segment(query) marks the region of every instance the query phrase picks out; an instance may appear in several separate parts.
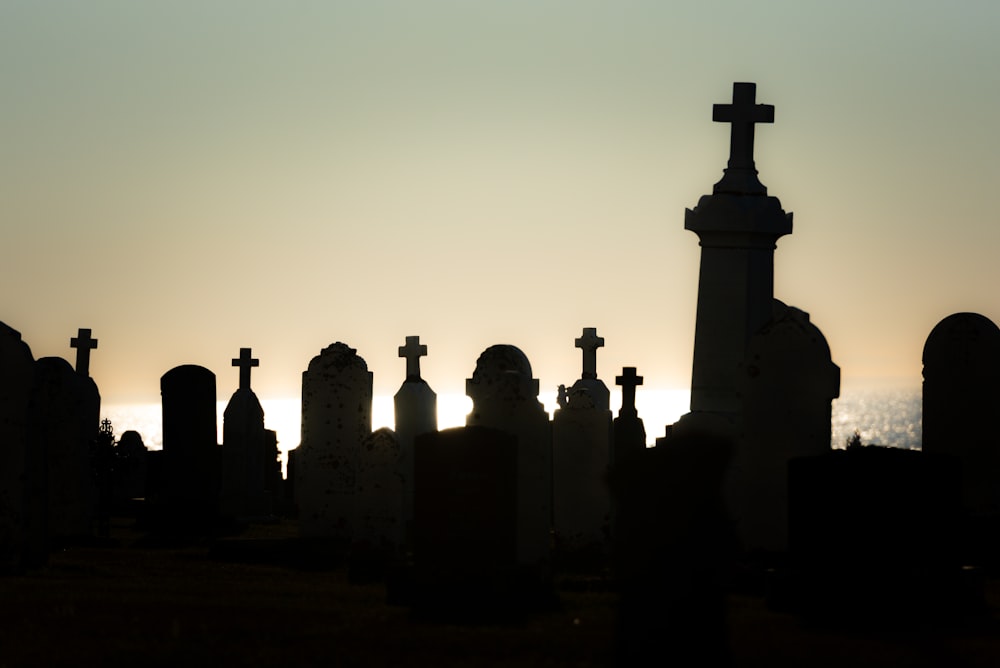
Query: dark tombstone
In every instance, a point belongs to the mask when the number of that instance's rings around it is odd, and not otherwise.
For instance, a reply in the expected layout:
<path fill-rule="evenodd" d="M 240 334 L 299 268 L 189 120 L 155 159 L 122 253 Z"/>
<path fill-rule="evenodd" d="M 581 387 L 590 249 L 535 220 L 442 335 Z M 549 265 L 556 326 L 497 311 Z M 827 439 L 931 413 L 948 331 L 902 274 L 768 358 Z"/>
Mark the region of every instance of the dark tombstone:
<path fill-rule="evenodd" d="M 557 555 L 563 565 L 600 566 L 610 547 L 611 498 L 607 485 L 607 478 L 611 460 L 612 414 L 608 407 L 609 391 L 596 374 L 596 349 L 604 344 L 603 338 L 597 337 L 595 328 L 585 328 L 582 337 L 576 340 L 576 346 L 583 349 L 583 369 L 581 377 L 570 389 L 564 406 L 556 410 L 552 425 L 553 459 L 553 520 Z"/>
<path fill-rule="evenodd" d="M 404 489 L 404 533 L 407 526 L 412 525 L 413 509 L 413 444 L 416 436 L 437 430 L 437 409 L 436 394 L 421 377 L 419 359 L 427 354 L 427 346 L 420 344 L 418 336 L 406 336 L 406 345 L 399 347 L 398 354 L 407 359 L 406 378 L 394 397 L 395 425 L 395 432 L 399 443 L 401 472 Z"/>
<path fill-rule="evenodd" d="M 956 457 L 878 446 L 858 446 L 822 455 L 792 459 L 789 468 L 789 551 L 791 570 L 773 583 L 772 601 L 799 612 L 838 619 L 883 623 L 925 621 L 930 617 L 968 611 L 977 594 L 962 569 L 960 535 L 962 517 L 960 464 Z"/>
<path fill-rule="evenodd" d="M 971 516 L 982 518 L 1000 515 L 1000 430 L 996 426 L 995 411 L 1000 402 L 1000 330 L 989 318 L 973 313 L 958 313 L 948 316 L 935 326 L 928 337 L 923 350 L 923 391 L 922 448 L 924 452 L 956 455 L 961 462 L 963 475 L 963 501 Z"/>
<path fill-rule="evenodd" d="M 0 322 L 0 572 L 10 572 L 43 565 L 47 557 L 47 481 L 44 451 L 35 440 L 30 424 L 29 410 L 34 386 L 35 364 L 31 351 L 19 332 Z"/>
<path fill-rule="evenodd" d="M 517 443 L 518 563 L 532 571 L 540 582 L 547 582 L 551 576 L 550 540 L 552 513 L 552 434 L 548 416 L 538 398 L 538 380 L 533 378 L 530 363 L 522 351 L 512 345 L 494 345 L 480 355 L 471 379 L 466 381 L 466 392 L 473 402 L 473 408 L 467 419 L 467 426 L 483 426 L 504 430 L 516 437 Z"/>
<path fill-rule="evenodd" d="M 93 380 L 76 372 L 65 359 L 47 356 L 36 361 L 35 387 L 32 420 L 39 441 L 45 453 L 48 482 L 48 529 L 50 537 L 59 540 L 75 540 L 93 535 L 98 501 L 98 491 L 93 469 L 91 455 L 99 430 L 99 395 Z"/>
<path fill-rule="evenodd" d="M 621 376 L 616 376 L 616 384 L 622 387 L 622 404 L 618 415 L 613 422 L 613 435 L 612 462 L 613 466 L 637 453 L 646 450 L 646 434 L 642 420 L 638 415 L 635 403 L 636 387 L 643 384 L 643 377 L 636 375 L 636 367 L 624 367 Z"/>
<path fill-rule="evenodd" d="M 203 530 L 214 522 L 218 515 L 219 494 L 221 483 L 221 461 L 218 442 L 216 403 L 216 381 L 214 373 L 203 367 L 195 365 L 181 365 L 161 376 L 163 464 L 161 475 L 163 510 L 165 514 L 161 517 L 173 530 Z"/>
<path fill-rule="evenodd" d="M 250 369 L 259 365 L 259 360 L 251 358 L 251 349 L 242 347 L 240 357 L 232 360 L 233 365 L 240 367 L 240 386 L 231 398 L 224 412 L 223 433 L 223 458 L 221 511 L 223 515 L 240 519 L 259 518 L 270 515 L 273 511 L 271 495 L 268 489 L 274 459 L 269 460 L 268 441 L 264 423 L 264 413 L 260 403 L 250 384 Z"/>
<path fill-rule="evenodd" d="M 356 350 L 338 342 L 329 346 L 311 360 L 303 376 L 302 403 L 302 440 L 296 451 L 295 472 L 295 497 L 299 512 L 300 534 L 305 537 L 328 538 L 350 544 L 357 470 L 362 442 L 371 434 L 372 376 L 364 359 L 357 355 Z"/>
<path fill-rule="evenodd" d="M 353 535 L 351 550 L 351 572 L 354 579 L 365 580 L 383 577 L 391 565 L 401 562 L 403 556 L 405 487 L 401 447 L 396 435 L 391 429 L 381 428 L 372 433 L 362 445 L 358 464 Z M 408 474 L 412 480 L 412 467 Z"/>
<path fill-rule="evenodd" d="M 147 474 L 148 466 L 147 458 L 148 453 L 141 436 L 137 431 L 127 430 L 121 434 L 115 447 L 113 469 L 112 496 L 113 507 L 120 512 L 128 509 L 136 499 L 144 499 L 146 495 Z"/>
<path fill-rule="evenodd" d="M 620 590 L 616 653 L 619 665 L 688 665 L 695 656 L 699 665 L 729 665 L 725 587 L 733 567 L 736 539 L 726 512 L 722 488 L 733 449 L 731 438 L 716 431 L 710 420 L 700 421 L 699 428 L 712 427 L 706 431 L 691 430 L 682 435 L 671 435 L 655 448 L 644 449 L 619 462 L 613 471 L 611 481 L 617 509 L 614 542 L 615 579 Z"/>
<path fill-rule="evenodd" d="M 519 555 L 518 445 L 516 437 L 510 433 L 485 427 L 464 427 L 423 434 L 415 440 L 415 472 L 413 606 L 443 613 L 476 614 L 523 605 L 524 586 Z"/>
<path fill-rule="evenodd" d="M 752 338 L 748 346 L 739 388 L 743 403 L 743 428 L 727 484 L 731 518 L 737 523 L 745 550 L 781 552 L 787 549 L 788 505 L 787 477 L 788 463 L 792 458 L 825 454 L 831 449 L 831 403 L 839 394 L 840 369 L 832 361 L 829 347 L 822 333 L 810 322 L 808 314 L 775 300 L 775 310 L 771 321 Z"/>

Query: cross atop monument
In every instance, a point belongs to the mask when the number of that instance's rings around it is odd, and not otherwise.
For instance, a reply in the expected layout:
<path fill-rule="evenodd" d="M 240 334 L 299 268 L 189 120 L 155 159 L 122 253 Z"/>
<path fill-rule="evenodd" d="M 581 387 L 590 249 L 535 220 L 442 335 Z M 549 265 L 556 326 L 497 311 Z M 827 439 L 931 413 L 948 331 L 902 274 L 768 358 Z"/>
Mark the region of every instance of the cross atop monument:
<path fill-rule="evenodd" d="M 583 328 L 582 337 L 575 339 L 575 346 L 582 349 L 583 353 L 583 367 L 582 378 L 589 379 L 597 379 L 596 366 L 596 350 L 604 345 L 604 338 L 596 335 L 596 328 Z"/>
<path fill-rule="evenodd" d="M 733 100 L 731 104 L 713 104 L 713 121 L 731 123 L 731 141 L 729 162 L 723 178 L 715 185 L 714 192 L 766 193 L 766 189 L 758 180 L 753 158 L 755 123 L 774 123 L 774 106 L 755 103 L 756 83 L 733 83 Z"/>
<path fill-rule="evenodd" d="M 98 348 L 98 340 L 91 338 L 91 329 L 87 328 L 79 328 L 77 337 L 72 337 L 69 345 L 77 350 L 76 363 L 76 372 L 85 376 L 89 376 L 89 370 L 90 350 Z"/>
<path fill-rule="evenodd" d="M 251 358 L 251 348 L 240 348 L 240 357 L 232 359 L 232 366 L 236 366 L 240 367 L 240 374 L 239 389 L 250 389 L 251 368 L 259 366 L 259 359 Z"/>
<path fill-rule="evenodd" d="M 621 376 L 617 376 L 615 380 L 616 384 L 622 386 L 622 404 L 619 415 L 637 415 L 637 410 L 635 404 L 636 387 L 643 384 L 643 377 L 636 375 L 636 367 L 623 367 L 623 372 Z"/>
<path fill-rule="evenodd" d="M 407 380 L 420 380 L 420 370 L 419 361 L 420 357 L 427 355 L 427 345 L 419 343 L 419 336 L 406 336 L 406 345 L 398 347 L 398 357 L 405 357 L 407 361 Z"/>

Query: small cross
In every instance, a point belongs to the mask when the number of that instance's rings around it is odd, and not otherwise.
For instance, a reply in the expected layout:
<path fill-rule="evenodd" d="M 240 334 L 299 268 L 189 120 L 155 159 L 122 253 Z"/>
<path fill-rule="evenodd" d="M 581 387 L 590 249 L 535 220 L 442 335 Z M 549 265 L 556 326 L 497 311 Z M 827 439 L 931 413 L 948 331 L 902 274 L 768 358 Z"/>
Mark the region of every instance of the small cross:
<path fill-rule="evenodd" d="M 259 366 L 259 359 L 251 358 L 251 348 L 240 348 L 240 357 L 232 360 L 232 366 L 236 366 L 240 367 L 240 374 L 239 389 L 250 389 L 251 368 Z"/>
<path fill-rule="evenodd" d="M 604 345 L 604 338 L 596 335 L 596 328 L 583 328 L 582 337 L 575 339 L 575 346 L 583 350 L 583 367 L 582 378 L 597 379 L 596 366 L 596 350 Z"/>
<path fill-rule="evenodd" d="M 79 328 L 77 337 L 71 338 L 70 347 L 77 349 L 76 366 L 77 373 L 85 376 L 89 376 L 89 372 L 90 350 L 98 348 L 98 340 L 91 338 L 91 329 L 87 328 Z"/>
<path fill-rule="evenodd" d="M 420 380 L 420 368 L 419 361 L 420 357 L 427 355 L 427 346 L 419 343 L 419 336 L 406 336 L 406 345 L 398 347 L 398 356 L 407 358 L 407 380 Z"/>
<path fill-rule="evenodd" d="M 751 190 L 755 192 L 763 187 L 757 179 L 753 156 L 755 123 L 774 123 L 774 105 L 755 104 L 756 83 L 733 83 L 733 100 L 731 104 L 713 104 L 713 121 L 731 123 L 731 138 L 730 155 L 726 175 L 716 186 L 715 191 L 720 193 L 720 186 L 724 189 L 737 185 L 737 181 L 750 178 L 749 174 L 730 174 L 734 171 L 739 172 L 752 172 Z"/>
<path fill-rule="evenodd" d="M 635 404 L 636 387 L 643 384 L 643 377 L 636 375 L 636 367 L 623 367 L 623 374 L 616 377 L 616 384 L 622 386 L 622 406 L 619 415 L 637 415 Z"/>

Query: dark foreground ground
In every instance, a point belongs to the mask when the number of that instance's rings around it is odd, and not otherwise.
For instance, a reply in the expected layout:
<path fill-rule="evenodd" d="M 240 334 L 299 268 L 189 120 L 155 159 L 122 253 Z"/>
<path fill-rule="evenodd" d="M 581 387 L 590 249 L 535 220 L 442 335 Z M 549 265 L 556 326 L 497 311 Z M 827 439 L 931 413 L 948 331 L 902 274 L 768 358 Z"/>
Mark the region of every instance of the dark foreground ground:
<path fill-rule="evenodd" d="M 386 604 L 385 586 L 350 584 L 345 568 L 319 570 L 279 564 L 281 559 L 247 559 L 239 548 L 222 550 L 208 542 L 170 545 L 148 541 L 123 520 L 113 527 L 111 544 L 55 550 L 46 568 L 24 575 L 0 577 L 0 668 L 27 666 L 451 666 L 615 666 L 613 646 L 618 600 L 614 592 L 562 583 L 556 608 L 507 623 L 444 623 L 415 620 L 407 608 Z M 735 666 L 1000 666 L 1000 581 L 987 580 L 988 614 L 958 623 L 860 629 L 807 623 L 794 616 L 769 611 L 760 596 L 731 594 L 726 601 L 729 645 Z M 293 538 L 294 524 L 281 523 L 252 529 L 242 540 Z M 695 657 L 673 657 L 672 665 L 702 665 Z"/>

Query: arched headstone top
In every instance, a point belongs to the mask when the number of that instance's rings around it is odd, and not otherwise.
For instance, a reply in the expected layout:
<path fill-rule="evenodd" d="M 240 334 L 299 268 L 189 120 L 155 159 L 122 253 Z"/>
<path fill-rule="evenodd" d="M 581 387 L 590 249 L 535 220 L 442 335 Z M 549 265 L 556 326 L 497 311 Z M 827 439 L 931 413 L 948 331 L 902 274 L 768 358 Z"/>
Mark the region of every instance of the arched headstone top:
<path fill-rule="evenodd" d="M 327 371 L 340 372 L 352 367 L 358 370 L 368 372 L 368 367 L 364 359 L 357 354 L 357 350 L 341 342 L 336 342 L 325 348 L 319 354 L 311 360 L 308 368 L 308 372 Z"/>
<path fill-rule="evenodd" d="M 512 345 L 500 344 L 487 348 L 479 357 L 471 379 L 467 380 L 467 394 L 475 401 L 480 398 L 494 397 L 499 398 L 536 398 L 539 390 L 538 380 L 532 378 L 532 370 L 527 356 L 518 348 Z"/>
<path fill-rule="evenodd" d="M 964 312 L 950 315 L 939 322 L 931 331 L 925 343 L 922 358 L 924 369 L 924 378 L 937 373 L 955 374 L 969 372 L 987 374 L 993 376 L 1000 367 L 1000 328 L 988 318 L 978 313 Z"/>
<path fill-rule="evenodd" d="M 813 351 L 816 358 L 832 359 L 831 349 L 822 331 L 811 322 L 809 314 L 795 307 L 786 305 L 781 301 L 774 298 L 773 304 L 772 320 L 757 333 L 756 338 L 767 336 L 777 339 L 784 338 L 794 338 L 800 346 L 804 346 Z"/>
<path fill-rule="evenodd" d="M 213 371 L 199 365 L 187 364 L 175 367 L 166 372 L 161 378 L 161 387 L 172 382 L 190 382 L 199 378 L 211 380 L 214 385 L 215 375 Z"/>

